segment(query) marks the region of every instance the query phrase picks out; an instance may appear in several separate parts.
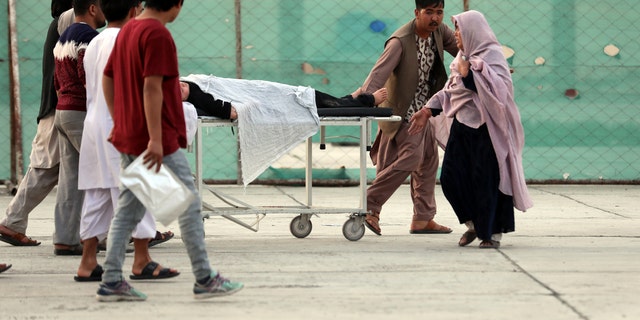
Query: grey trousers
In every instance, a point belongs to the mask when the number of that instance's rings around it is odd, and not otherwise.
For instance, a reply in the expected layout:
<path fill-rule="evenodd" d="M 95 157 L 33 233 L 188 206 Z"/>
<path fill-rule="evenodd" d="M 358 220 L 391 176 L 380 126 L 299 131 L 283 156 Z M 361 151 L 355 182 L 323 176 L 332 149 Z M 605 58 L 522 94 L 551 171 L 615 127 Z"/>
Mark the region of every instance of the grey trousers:
<path fill-rule="evenodd" d="M 163 164 L 169 168 L 196 196 L 194 200 L 183 214 L 178 217 L 179 225 L 182 239 L 185 246 L 191 263 L 192 271 L 196 279 L 199 280 L 211 275 L 213 270 L 210 265 L 204 239 L 204 232 L 203 219 L 201 213 L 201 200 L 195 185 L 188 161 L 183 152 L 179 150 L 163 157 Z M 102 277 L 103 282 L 114 282 L 123 280 L 122 269 L 124 263 L 126 248 L 133 230 L 145 214 L 146 210 L 144 206 L 130 190 L 121 185 L 117 208 L 109 230 L 106 257 L 104 264 L 104 273 Z M 122 154 L 121 168 L 126 168 L 137 156 Z"/>
<path fill-rule="evenodd" d="M 79 226 L 84 198 L 84 190 L 78 190 L 78 175 L 79 153 L 84 123 L 86 112 L 62 110 L 57 110 L 54 123 L 59 132 L 60 165 L 58 186 L 55 211 L 54 215 L 55 229 L 53 236 L 53 244 L 76 245 L 80 244 Z"/>

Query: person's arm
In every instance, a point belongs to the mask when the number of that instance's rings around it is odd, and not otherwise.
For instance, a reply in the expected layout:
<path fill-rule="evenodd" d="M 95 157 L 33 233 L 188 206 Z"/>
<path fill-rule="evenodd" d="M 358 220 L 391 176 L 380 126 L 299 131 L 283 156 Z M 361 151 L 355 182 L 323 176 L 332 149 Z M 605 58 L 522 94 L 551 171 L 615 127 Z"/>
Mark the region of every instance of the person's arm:
<path fill-rule="evenodd" d="M 111 117 L 113 120 L 114 114 L 114 85 L 113 78 L 109 77 L 110 76 L 103 75 L 102 82 L 103 92 L 106 103 Z"/>
<path fill-rule="evenodd" d="M 163 76 L 148 76 L 144 78 L 143 93 L 143 99 L 144 109 L 149 139 L 144 162 L 150 170 L 155 166 L 155 171 L 158 172 L 161 166 L 163 157 L 162 130 L 162 111 L 163 95 L 162 86 Z"/>
<path fill-rule="evenodd" d="M 458 71 L 462 77 L 463 78 L 467 77 L 468 74 L 470 70 L 470 63 L 468 60 L 469 58 L 461 53 L 459 57 L 455 58 L 457 59 L 457 67 Z"/>
<path fill-rule="evenodd" d="M 54 71 L 54 89 L 56 93 L 56 96 L 60 96 L 59 95 L 60 86 L 58 78 L 56 73 Z M 55 110 L 55 107 L 54 108 Z"/>
<path fill-rule="evenodd" d="M 103 94 L 109 112 L 112 120 L 114 117 L 114 82 L 112 77 L 107 76 L 103 74 L 102 83 Z M 112 142 L 112 137 L 113 127 L 106 141 Z"/>
<path fill-rule="evenodd" d="M 410 125 L 408 132 L 411 136 L 412 135 L 416 134 L 422 131 L 425 127 L 427 122 L 432 115 L 430 108 L 424 107 L 413 114 L 409 121 Z"/>
<path fill-rule="evenodd" d="M 402 52 L 402 48 L 400 40 L 396 38 L 392 38 L 387 43 L 383 52 L 370 72 L 361 89 L 363 93 L 372 93 L 383 87 L 396 66 L 397 66 L 401 58 Z"/>
<path fill-rule="evenodd" d="M 412 135 L 422 132 L 426 126 L 427 122 L 430 117 L 434 117 L 438 115 L 442 112 L 442 99 L 450 99 L 445 90 L 441 90 L 431 97 L 427 102 L 420 110 L 413 114 L 409 121 L 410 125 L 408 133 Z"/>
<path fill-rule="evenodd" d="M 82 49 L 78 51 L 78 55 L 76 69 L 79 79 L 81 79 L 84 87 L 86 88 L 86 75 L 84 65 L 84 58 L 86 50 Z"/>
<path fill-rule="evenodd" d="M 463 59 L 461 55 L 458 59 L 458 71 L 462 77 L 461 79 L 465 87 L 466 88 L 475 92 L 477 92 L 477 88 L 476 88 L 473 75 L 473 71 L 471 69 L 471 65 L 467 58 Z"/>
<path fill-rule="evenodd" d="M 462 81 L 465 87 L 466 88 L 477 93 L 477 87 L 476 87 L 473 74 L 474 74 L 472 70 L 470 68 L 466 77 L 462 77 Z"/>

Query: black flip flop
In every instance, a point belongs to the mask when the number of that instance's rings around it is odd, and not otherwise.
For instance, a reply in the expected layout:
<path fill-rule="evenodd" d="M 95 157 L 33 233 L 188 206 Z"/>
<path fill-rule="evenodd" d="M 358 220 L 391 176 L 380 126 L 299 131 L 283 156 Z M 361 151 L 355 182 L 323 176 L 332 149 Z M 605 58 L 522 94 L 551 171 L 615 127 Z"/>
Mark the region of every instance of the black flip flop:
<path fill-rule="evenodd" d="M 78 282 L 95 282 L 102 281 L 102 275 L 104 271 L 102 267 L 99 265 L 97 265 L 88 277 L 74 276 L 74 280 Z"/>

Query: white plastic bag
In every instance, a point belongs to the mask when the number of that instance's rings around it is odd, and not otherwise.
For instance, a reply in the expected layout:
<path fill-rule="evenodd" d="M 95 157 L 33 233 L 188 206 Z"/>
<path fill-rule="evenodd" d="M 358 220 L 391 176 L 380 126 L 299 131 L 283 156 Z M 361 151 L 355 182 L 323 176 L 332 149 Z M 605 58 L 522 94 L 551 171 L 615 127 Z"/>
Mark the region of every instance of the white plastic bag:
<path fill-rule="evenodd" d="M 120 173 L 120 180 L 122 184 L 132 191 L 141 203 L 149 210 L 156 220 L 167 226 L 175 220 L 180 215 L 184 213 L 195 197 L 194 195 L 171 170 L 163 164 L 157 174 L 152 167 L 151 171 L 143 162 L 145 152 L 139 156 L 126 168 Z"/>

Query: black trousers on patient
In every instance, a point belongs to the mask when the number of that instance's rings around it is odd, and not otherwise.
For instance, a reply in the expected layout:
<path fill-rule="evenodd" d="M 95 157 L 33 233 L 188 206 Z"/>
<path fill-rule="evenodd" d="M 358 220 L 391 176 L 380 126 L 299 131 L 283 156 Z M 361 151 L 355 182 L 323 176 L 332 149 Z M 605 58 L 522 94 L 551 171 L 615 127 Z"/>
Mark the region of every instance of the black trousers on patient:
<path fill-rule="evenodd" d="M 515 228 L 514 218 L 513 197 L 498 191 L 500 179 L 498 164 L 494 149 L 485 123 L 477 129 L 469 127 L 459 122 L 454 118 L 446 148 L 442 165 L 440 179 L 443 192 L 461 223 L 473 221 L 478 237 L 483 240 L 490 240 L 492 234 L 512 232 Z"/>
<path fill-rule="evenodd" d="M 335 108 L 358 107 L 374 107 L 375 101 L 375 97 L 371 94 L 361 94 L 354 98 L 350 95 L 345 96 L 340 98 L 315 90 L 316 104 L 317 108 Z"/>

